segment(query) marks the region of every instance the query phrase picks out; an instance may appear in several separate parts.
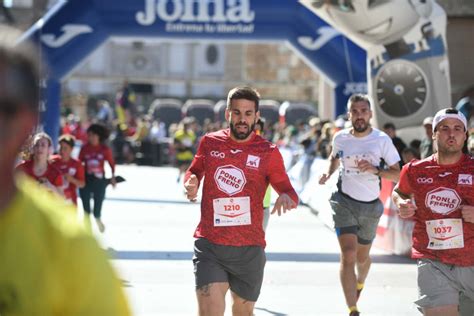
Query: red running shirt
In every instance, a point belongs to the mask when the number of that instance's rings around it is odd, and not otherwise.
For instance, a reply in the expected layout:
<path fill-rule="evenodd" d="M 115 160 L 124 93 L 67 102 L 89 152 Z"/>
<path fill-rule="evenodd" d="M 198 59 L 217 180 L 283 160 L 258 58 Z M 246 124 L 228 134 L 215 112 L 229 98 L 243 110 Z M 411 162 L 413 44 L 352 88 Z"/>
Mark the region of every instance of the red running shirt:
<path fill-rule="evenodd" d="M 54 166 L 59 170 L 60 170 L 63 175 L 68 174 L 80 181 L 85 181 L 85 175 L 84 168 L 82 164 L 79 160 L 71 158 L 68 161 L 64 161 L 59 155 L 56 155 L 51 158 L 53 167 Z M 63 189 L 65 198 L 72 201 L 75 204 L 77 204 L 77 188 L 74 184 L 69 182 L 63 177 Z"/>
<path fill-rule="evenodd" d="M 186 174 L 185 181 L 194 173 L 201 182 L 204 176 L 201 206 L 201 219 L 196 229 L 194 237 L 199 238 L 205 238 L 216 244 L 235 246 L 249 246 L 253 245 L 265 247 L 264 231 L 262 227 L 263 215 L 263 200 L 269 182 L 279 194 L 286 193 L 298 204 L 298 197 L 291 185 L 285 170 L 282 157 L 277 147 L 273 144 L 261 137 L 253 134 L 250 140 L 242 143 L 233 141 L 230 137 L 230 131 L 227 129 L 205 135 L 200 142 L 198 150 L 191 165 Z"/>
<path fill-rule="evenodd" d="M 61 188 L 63 184 L 63 180 L 61 172 L 57 168 L 51 164 L 48 164 L 48 167 L 44 174 L 37 176 L 34 172 L 34 160 L 26 160 L 19 164 L 16 168 L 16 170 L 20 170 L 40 183 L 44 183 L 46 179 L 47 180 L 56 187 Z"/>
<path fill-rule="evenodd" d="M 403 166 L 398 187 L 400 192 L 408 195 L 413 194 L 417 209 L 413 218 L 414 222 L 412 258 L 427 258 L 458 266 L 474 266 L 474 224 L 463 222 L 460 209 L 461 205 L 474 205 L 474 158 L 464 154 L 458 163 L 450 165 L 438 165 L 434 155 L 423 160 L 412 162 Z M 459 243 L 461 235 L 463 240 L 463 246 Z"/>
<path fill-rule="evenodd" d="M 98 178 L 103 178 L 105 173 L 104 168 L 104 163 L 106 160 L 110 164 L 113 175 L 115 172 L 115 162 L 112 153 L 111 149 L 107 146 L 102 144 L 97 146 L 93 146 L 87 143 L 82 147 L 79 156 L 79 160 L 85 163 L 85 171 L 87 175 L 93 175 Z"/>

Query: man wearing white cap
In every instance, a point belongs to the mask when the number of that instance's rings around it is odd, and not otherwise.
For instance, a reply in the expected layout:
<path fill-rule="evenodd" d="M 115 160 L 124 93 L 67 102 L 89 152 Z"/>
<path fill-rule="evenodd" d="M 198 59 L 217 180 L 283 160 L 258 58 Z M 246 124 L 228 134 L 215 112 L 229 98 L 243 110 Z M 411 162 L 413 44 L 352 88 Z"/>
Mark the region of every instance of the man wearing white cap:
<path fill-rule="evenodd" d="M 392 197 L 402 218 L 412 218 L 414 221 L 412 257 L 418 260 L 418 279 L 419 299 L 415 302 L 425 315 L 459 315 L 460 296 L 474 302 L 474 158 L 462 152 L 466 139 L 467 121 L 463 114 L 454 109 L 444 109 L 435 114 L 433 121 L 433 139 L 438 151 L 426 159 L 411 162 L 403 167 L 399 182 L 393 192 Z M 461 315 L 472 315 L 472 312 L 466 313 L 461 308 Z"/>

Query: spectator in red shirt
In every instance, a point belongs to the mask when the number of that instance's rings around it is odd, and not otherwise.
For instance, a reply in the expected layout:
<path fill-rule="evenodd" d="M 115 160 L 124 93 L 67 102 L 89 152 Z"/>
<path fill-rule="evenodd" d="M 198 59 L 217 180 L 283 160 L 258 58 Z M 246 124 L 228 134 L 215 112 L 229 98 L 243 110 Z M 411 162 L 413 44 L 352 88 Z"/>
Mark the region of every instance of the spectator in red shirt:
<path fill-rule="evenodd" d="M 53 192 L 63 195 L 62 187 L 63 183 L 61 172 L 48 161 L 52 148 L 52 140 L 48 134 L 41 132 L 34 135 L 32 143 L 32 149 L 31 156 L 16 167 L 16 169 L 23 172 Z"/>
<path fill-rule="evenodd" d="M 59 151 L 59 155 L 56 155 L 51 158 L 52 164 L 59 170 L 60 170 L 63 176 L 63 185 L 64 195 L 66 199 L 77 205 L 77 189 L 85 187 L 85 175 L 84 168 L 81 161 L 72 157 L 71 154 L 75 144 L 75 137 L 69 134 L 64 134 L 59 139 L 59 143 L 60 147 Z"/>
<path fill-rule="evenodd" d="M 80 195 L 85 213 L 85 218 L 86 225 L 90 226 L 90 220 L 89 216 L 91 212 L 90 199 L 94 198 L 93 214 L 100 232 L 105 232 L 105 226 L 101 219 L 101 213 L 103 201 L 105 198 L 105 193 L 108 182 L 105 176 L 104 164 L 106 160 L 110 166 L 112 172 L 112 176 L 110 182 L 114 188 L 116 183 L 115 176 L 115 161 L 112 154 L 112 150 L 105 143 L 109 136 L 109 132 L 105 126 L 98 124 L 91 124 L 87 130 L 88 142 L 82 148 L 79 155 L 79 159 L 84 163 L 86 175 L 85 173 L 86 184 L 80 191 Z"/>

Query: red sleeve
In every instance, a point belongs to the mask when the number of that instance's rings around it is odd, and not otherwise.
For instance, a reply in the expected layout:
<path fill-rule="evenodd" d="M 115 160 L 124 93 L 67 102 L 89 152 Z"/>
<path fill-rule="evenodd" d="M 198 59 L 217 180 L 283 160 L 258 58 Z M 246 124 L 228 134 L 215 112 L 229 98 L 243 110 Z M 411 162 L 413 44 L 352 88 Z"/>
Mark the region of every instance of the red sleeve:
<path fill-rule="evenodd" d="M 186 172 L 184 178 L 184 183 L 186 182 L 191 175 L 191 174 L 195 174 L 200 182 L 204 175 L 204 169 L 205 151 L 206 153 L 205 146 L 205 141 L 206 137 L 204 136 L 201 140 L 198 147 L 197 153 L 196 153 L 190 166 Z"/>
<path fill-rule="evenodd" d="M 52 165 L 50 165 L 49 168 L 51 168 L 51 172 L 53 179 L 52 184 L 56 187 L 62 187 L 63 185 L 63 177 L 61 171 Z"/>
<path fill-rule="evenodd" d="M 19 165 L 16 166 L 15 170 L 23 172 L 23 173 L 32 177 L 35 178 L 32 168 L 32 165 L 31 160 L 21 162 Z"/>
<path fill-rule="evenodd" d="M 84 158 L 86 149 L 87 148 L 86 146 L 88 145 L 83 145 L 81 148 L 78 159 L 82 162 L 84 162 Z"/>
<path fill-rule="evenodd" d="M 277 193 L 280 195 L 284 193 L 289 195 L 292 200 L 297 204 L 299 203 L 299 199 L 297 194 L 292 186 L 285 169 L 283 159 L 279 151 L 276 147 L 272 153 L 270 158 L 268 167 L 269 173 L 269 179 L 270 183 Z"/>
<path fill-rule="evenodd" d="M 113 176 L 114 174 L 115 176 L 115 161 L 113 157 L 112 151 L 110 147 L 106 146 L 104 156 L 105 158 L 108 162 L 111 168 Z"/>
<path fill-rule="evenodd" d="M 409 169 L 410 165 L 411 167 L 411 163 L 410 163 L 403 165 L 400 175 L 399 181 L 397 185 L 398 190 L 402 193 L 408 195 L 412 193 L 413 191 L 409 181 L 409 175 L 408 177 Z"/>

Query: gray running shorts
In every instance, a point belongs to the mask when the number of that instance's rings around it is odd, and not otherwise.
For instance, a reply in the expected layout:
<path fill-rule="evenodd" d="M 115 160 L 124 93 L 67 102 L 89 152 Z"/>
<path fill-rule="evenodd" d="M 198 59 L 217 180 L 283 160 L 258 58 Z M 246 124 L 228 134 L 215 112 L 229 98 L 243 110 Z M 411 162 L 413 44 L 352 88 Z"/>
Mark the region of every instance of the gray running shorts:
<path fill-rule="evenodd" d="M 256 302 L 259 296 L 263 280 L 264 268 L 266 261 L 265 253 L 263 248 L 259 246 L 244 246 L 240 247 L 220 245 L 214 244 L 203 238 L 200 238 L 195 241 L 193 262 L 194 266 L 196 289 L 198 289 L 205 285 L 216 282 L 225 282 L 229 283 L 230 289 L 240 297 L 249 301 Z"/>
<path fill-rule="evenodd" d="M 358 237 L 359 243 L 364 244 L 370 244 L 376 236 L 376 232 L 379 220 L 383 213 L 383 205 L 380 200 L 378 200 L 371 202 L 359 202 L 336 191 L 331 196 L 329 201 L 331 205 L 333 213 L 333 219 L 337 235 L 348 233 L 355 233 Z M 353 226 L 355 230 L 346 230 L 343 228 L 348 228 Z"/>
<path fill-rule="evenodd" d="M 474 266 L 466 267 L 457 266 L 445 264 L 435 260 L 425 259 L 418 259 L 418 283 L 419 299 L 414 303 L 421 308 L 432 308 L 447 305 L 457 305 L 461 304 L 465 309 L 474 302 Z M 463 312 L 461 315 L 468 315 Z M 471 312 L 469 315 L 474 315 Z"/>

